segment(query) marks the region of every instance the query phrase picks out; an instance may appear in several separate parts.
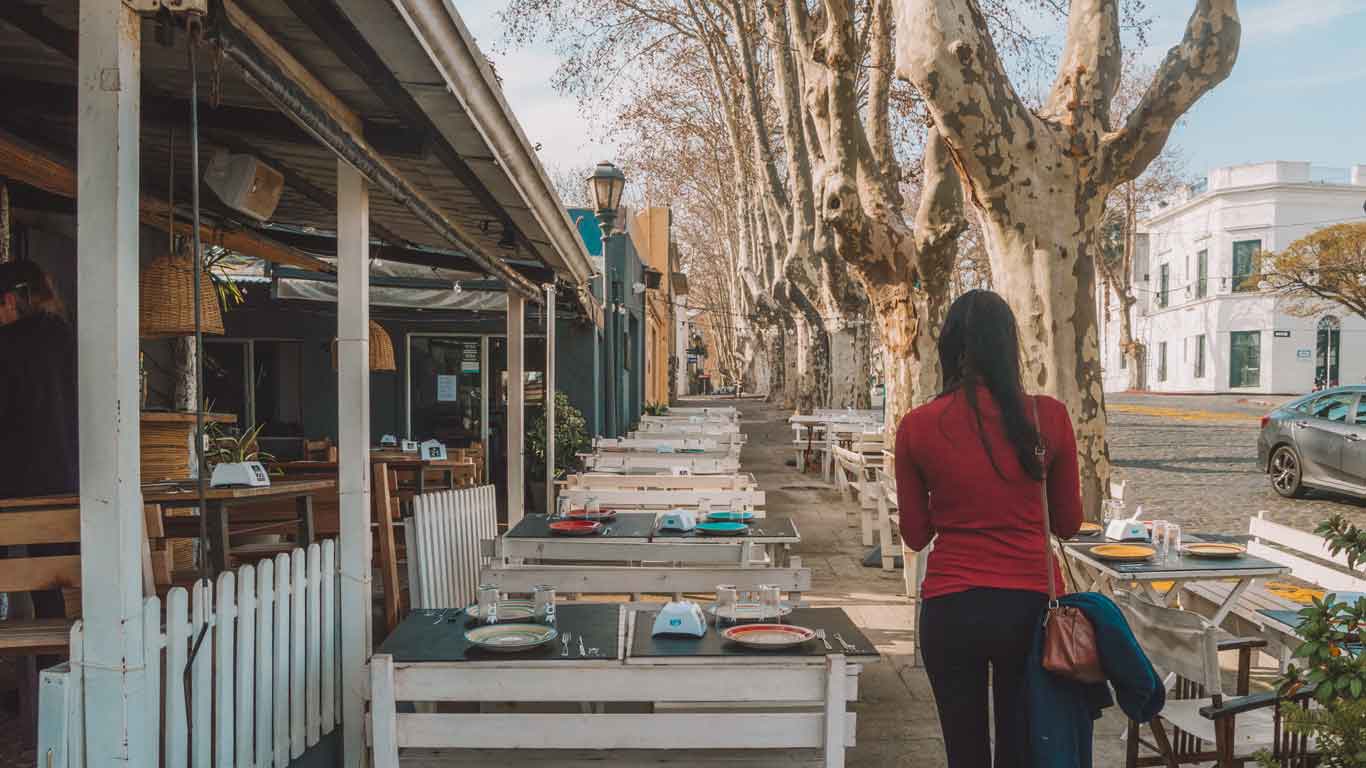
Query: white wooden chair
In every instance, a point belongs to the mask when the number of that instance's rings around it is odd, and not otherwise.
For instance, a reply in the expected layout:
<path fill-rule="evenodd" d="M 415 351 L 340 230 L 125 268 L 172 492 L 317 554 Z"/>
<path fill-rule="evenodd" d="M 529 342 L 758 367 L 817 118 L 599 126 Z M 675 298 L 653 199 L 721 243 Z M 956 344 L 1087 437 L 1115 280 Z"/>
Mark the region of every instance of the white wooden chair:
<path fill-rule="evenodd" d="M 1130 722 L 1128 733 L 1127 767 L 1216 763 L 1219 768 L 1229 768 L 1249 762 L 1258 751 L 1266 750 L 1284 765 L 1297 764 L 1315 745 L 1287 737 L 1276 711 L 1284 700 L 1274 692 L 1249 695 L 1250 667 L 1253 651 L 1266 645 L 1262 639 L 1233 638 L 1194 612 L 1155 605 L 1134 595 L 1120 593 L 1117 601 L 1133 632 L 1159 674 L 1175 676 L 1162 712 L 1147 725 L 1154 740 L 1143 740 L 1138 723 Z M 1220 651 L 1238 651 L 1239 660 L 1230 691 L 1219 661 Z M 1140 757 L 1140 745 L 1157 754 Z M 1306 705 L 1308 693 L 1301 693 L 1296 702 Z"/>
<path fill-rule="evenodd" d="M 405 527 L 409 567 L 409 585 L 411 604 L 414 609 L 464 608 L 476 601 L 481 568 L 490 561 L 491 543 L 497 535 L 497 507 L 494 485 L 476 487 L 415 496 L 413 506 L 414 516 Z"/>

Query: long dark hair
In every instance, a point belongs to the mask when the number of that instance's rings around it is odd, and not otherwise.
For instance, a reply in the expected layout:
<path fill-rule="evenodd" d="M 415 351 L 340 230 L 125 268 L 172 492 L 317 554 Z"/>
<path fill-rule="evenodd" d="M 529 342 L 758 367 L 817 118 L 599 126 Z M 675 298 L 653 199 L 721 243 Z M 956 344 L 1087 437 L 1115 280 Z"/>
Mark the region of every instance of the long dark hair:
<path fill-rule="evenodd" d="M 65 307 L 48 275 L 36 264 L 30 261 L 14 261 L 0 264 L 0 300 L 7 294 L 13 294 L 16 298 L 16 308 L 21 319 L 38 314 L 45 314 L 61 317 L 65 315 Z"/>
<path fill-rule="evenodd" d="M 1038 432 L 1029 415 L 1021 381 L 1017 322 L 1008 304 L 998 294 L 984 290 L 971 290 L 957 299 L 949 309 L 939 339 L 939 355 L 943 380 L 942 396 L 961 390 L 974 416 L 979 437 L 998 476 L 1005 477 L 986 437 L 977 395 L 977 384 L 986 386 L 1001 412 L 1005 431 L 1019 464 L 1030 478 L 1040 480 L 1044 471 L 1034 451 L 1039 442 Z"/>

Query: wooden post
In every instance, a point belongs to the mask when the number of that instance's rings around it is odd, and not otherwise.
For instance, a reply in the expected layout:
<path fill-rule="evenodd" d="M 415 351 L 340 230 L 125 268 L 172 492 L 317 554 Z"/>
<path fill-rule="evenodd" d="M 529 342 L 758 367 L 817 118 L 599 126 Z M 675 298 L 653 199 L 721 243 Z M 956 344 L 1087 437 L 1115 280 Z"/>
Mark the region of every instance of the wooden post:
<path fill-rule="evenodd" d="M 524 396 L 524 332 L 525 298 L 510 288 L 507 293 L 507 358 L 508 380 L 506 434 L 507 454 L 507 484 L 508 526 L 512 527 L 523 518 L 524 510 L 524 435 L 525 431 Z"/>
<path fill-rule="evenodd" d="M 342 629 L 341 638 L 343 751 L 347 768 L 359 768 L 365 764 L 364 705 L 368 687 L 365 666 L 370 653 L 371 597 L 370 489 L 369 452 L 370 435 L 369 358 L 369 201 L 367 184 L 363 176 L 344 161 L 338 160 L 338 340 L 340 556 Z"/>
<path fill-rule="evenodd" d="M 83 663 L 77 673 L 83 677 L 87 752 L 86 765 L 149 765 L 146 697 L 159 695 L 146 689 L 142 612 L 141 542 L 144 522 L 140 485 L 138 304 L 139 300 L 139 221 L 140 18 L 122 3 L 105 0 L 79 0 L 77 269 L 78 277 L 79 448 L 81 517 L 83 614 L 85 643 Z"/>
<path fill-rule="evenodd" d="M 556 417 L 555 390 L 556 376 L 555 366 L 556 350 L 556 286 L 551 282 L 545 286 L 545 306 L 546 316 L 545 327 L 546 351 L 544 385 L 545 394 L 546 452 L 545 460 L 546 468 L 546 513 L 550 514 L 555 509 Z"/>

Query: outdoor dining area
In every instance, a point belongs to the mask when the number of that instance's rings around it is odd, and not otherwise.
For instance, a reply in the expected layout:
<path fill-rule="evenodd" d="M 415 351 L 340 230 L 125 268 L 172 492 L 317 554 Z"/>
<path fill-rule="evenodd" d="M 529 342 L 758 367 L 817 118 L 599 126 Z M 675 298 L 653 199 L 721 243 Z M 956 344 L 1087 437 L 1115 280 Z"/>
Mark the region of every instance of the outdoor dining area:
<path fill-rule="evenodd" d="M 813 749 L 822 765 L 843 766 L 845 749 L 854 745 L 855 715 L 846 706 L 857 699 L 861 666 L 879 659 L 876 647 L 840 608 L 812 608 L 802 601 L 812 576 L 792 552 L 802 537 L 792 518 L 765 514 L 765 492 L 740 467 L 740 414 L 731 407 L 640 416 L 639 429 L 620 441 L 602 441 L 582 459 L 586 469 L 560 479 L 552 510 L 527 515 L 496 536 L 489 493 L 479 488 L 416 498 L 411 540 L 413 610 L 377 648 L 369 667 L 375 765 L 398 766 L 401 750 L 462 749 L 471 764 L 492 759 L 489 750 L 570 750 Z M 594 460 L 605 455 L 625 460 L 608 466 Z"/>

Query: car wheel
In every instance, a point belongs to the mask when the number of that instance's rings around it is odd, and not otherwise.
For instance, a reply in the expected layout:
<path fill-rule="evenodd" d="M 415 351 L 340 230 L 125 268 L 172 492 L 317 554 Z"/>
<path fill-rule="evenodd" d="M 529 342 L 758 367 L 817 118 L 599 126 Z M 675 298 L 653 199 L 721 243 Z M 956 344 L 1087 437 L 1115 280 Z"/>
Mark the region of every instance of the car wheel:
<path fill-rule="evenodd" d="M 1290 446 L 1284 445 L 1277 448 L 1273 453 L 1270 462 L 1269 472 L 1273 487 L 1278 494 L 1287 498 L 1301 498 L 1304 494 L 1304 487 L 1302 481 L 1302 470 L 1298 453 Z"/>

